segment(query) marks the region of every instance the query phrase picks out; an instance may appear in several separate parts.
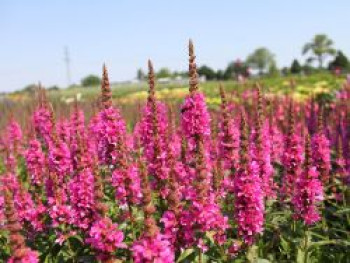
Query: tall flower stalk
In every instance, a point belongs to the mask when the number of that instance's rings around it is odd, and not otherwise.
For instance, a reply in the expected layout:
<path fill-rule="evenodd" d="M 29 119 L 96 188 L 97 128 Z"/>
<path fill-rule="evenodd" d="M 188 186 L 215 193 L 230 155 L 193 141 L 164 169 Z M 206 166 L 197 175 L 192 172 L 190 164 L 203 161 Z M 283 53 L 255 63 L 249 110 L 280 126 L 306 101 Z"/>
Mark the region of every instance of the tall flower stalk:
<path fill-rule="evenodd" d="M 243 112 L 241 117 L 240 138 L 240 152 L 239 167 L 234 180 L 234 192 L 235 196 L 234 205 L 235 209 L 234 214 L 235 219 L 238 226 L 238 236 L 242 238 L 247 245 L 252 245 L 255 239 L 255 237 L 263 231 L 264 213 L 264 195 L 262 185 L 262 181 L 259 175 L 259 168 L 256 162 L 251 160 L 249 153 L 249 140 L 248 129 L 244 113 Z"/>
<path fill-rule="evenodd" d="M 17 212 L 14 207 L 13 196 L 9 190 L 5 188 L 4 201 L 5 205 L 6 227 L 9 233 L 9 245 L 11 249 L 11 257 L 6 261 L 10 263 L 25 262 L 29 262 L 34 263 L 39 262 L 38 252 L 32 250 L 26 246 L 24 238 L 21 233 L 22 227 L 19 222 L 18 218 L 16 214 Z"/>

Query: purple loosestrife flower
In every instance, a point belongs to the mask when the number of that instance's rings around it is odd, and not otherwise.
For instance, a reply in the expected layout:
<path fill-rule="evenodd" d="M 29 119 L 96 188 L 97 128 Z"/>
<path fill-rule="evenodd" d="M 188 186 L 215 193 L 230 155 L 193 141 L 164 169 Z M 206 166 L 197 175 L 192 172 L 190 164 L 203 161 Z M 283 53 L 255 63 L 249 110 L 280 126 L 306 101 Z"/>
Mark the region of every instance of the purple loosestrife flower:
<path fill-rule="evenodd" d="M 82 169 L 86 167 L 91 167 L 93 161 L 92 160 L 96 154 L 94 144 L 94 140 L 92 139 L 87 140 L 87 137 L 84 123 L 85 119 L 83 111 L 78 108 L 77 100 L 75 101 L 74 110 L 71 116 L 71 127 L 70 138 L 69 138 L 72 161 L 73 170 Z"/>
<path fill-rule="evenodd" d="M 138 130 L 141 146 L 143 147 L 147 164 L 148 172 L 155 177 L 156 188 L 160 193 L 163 198 L 165 198 L 168 192 L 165 181 L 168 177 L 169 171 L 167 164 L 167 155 L 166 138 L 168 126 L 167 110 L 164 104 L 156 100 L 155 93 L 155 79 L 153 66 L 151 61 L 149 59 L 148 64 L 149 72 L 148 76 L 149 80 L 149 94 L 147 103 L 143 111 L 143 115 L 138 126 Z"/>
<path fill-rule="evenodd" d="M 350 173 L 347 173 L 346 168 L 346 163 L 343 151 L 342 137 L 339 134 L 338 140 L 338 144 L 336 157 L 335 164 L 335 171 L 337 178 L 341 180 L 344 184 L 349 185 L 350 183 Z"/>
<path fill-rule="evenodd" d="M 190 39 L 189 46 L 189 75 L 190 79 L 189 88 L 190 94 L 187 95 L 184 102 L 181 107 L 181 124 L 182 132 L 183 136 L 187 139 L 187 150 L 189 162 L 195 162 L 196 154 L 198 150 L 198 141 L 202 142 L 205 150 L 204 152 L 205 156 L 203 156 L 208 165 L 210 162 L 211 132 L 210 127 L 210 117 L 205 100 L 205 96 L 198 91 L 198 80 L 197 67 L 195 61 L 194 49 L 192 41 Z"/>
<path fill-rule="evenodd" d="M 52 121 L 52 112 L 48 109 L 45 107 L 41 107 L 43 108 L 39 108 L 34 112 L 33 117 L 33 123 L 36 131 L 40 138 L 42 138 L 45 142 L 47 145 L 52 139 L 52 133 L 54 129 L 54 125 Z"/>
<path fill-rule="evenodd" d="M 276 123 L 275 124 L 273 120 L 271 120 L 269 126 L 270 139 L 271 143 L 270 142 L 271 148 L 271 161 L 275 163 L 280 163 L 282 154 L 283 154 L 283 140 L 284 138 L 282 133 L 278 127 Z"/>
<path fill-rule="evenodd" d="M 305 150 L 305 158 L 303 170 L 298 179 L 296 184 L 295 193 L 292 199 L 292 203 L 294 208 L 294 217 L 297 219 L 302 219 L 306 225 L 312 224 L 320 220 L 320 216 L 317 207 L 323 199 L 323 191 L 321 182 L 319 179 L 319 175 L 315 167 L 312 166 L 310 139 L 309 135 L 306 135 Z"/>
<path fill-rule="evenodd" d="M 62 224 L 72 224 L 73 212 L 71 207 L 68 203 L 68 199 L 65 188 L 56 188 L 55 190 L 54 188 L 53 196 L 48 198 L 48 206 L 49 204 L 48 213 L 52 222 L 51 226 L 55 228 Z"/>
<path fill-rule="evenodd" d="M 205 148 L 209 150 L 210 144 L 210 138 L 211 134 L 210 129 L 210 116 L 205 102 L 205 98 L 203 94 L 199 92 L 194 92 L 186 96 L 185 101 L 181 107 L 181 125 L 184 136 L 188 139 L 188 147 L 189 157 L 194 158 L 195 153 L 196 149 L 196 143 L 197 137 L 201 137 L 205 144 Z M 208 150 L 206 158 L 209 159 Z"/>
<path fill-rule="evenodd" d="M 118 229 L 118 225 L 112 222 L 110 218 L 106 217 L 97 220 L 91 227 L 88 234 L 88 238 L 86 239 L 86 243 L 91 245 L 92 249 L 93 248 L 103 255 L 104 254 L 109 254 L 113 253 L 116 249 L 121 248 L 126 248 L 126 246 L 123 242 L 124 236 L 123 232 Z"/>
<path fill-rule="evenodd" d="M 13 119 L 12 118 L 6 129 L 7 133 L 9 149 L 16 155 L 20 153 L 22 149 L 21 148 L 22 132 L 20 125 Z"/>
<path fill-rule="evenodd" d="M 151 188 L 149 184 L 146 170 L 145 165 L 143 160 L 139 159 L 139 167 L 141 182 L 142 191 L 143 195 L 142 198 L 144 217 L 144 230 L 140 238 L 133 243 L 131 250 L 133 254 L 133 258 L 135 263 L 144 263 L 163 262 L 170 263 L 175 262 L 174 252 L 171 244 L 167 237 L 161 234 L 157 225 L 153 217 L 154 212 L 155 213 L 156 209 L 152 203 L 152 197 Z"/>
<path fill-rule="evenodd" d="M 315 133 L 315 134 L 312 139 L 313 158 L 314 164 L 320 175 L 323 183 L 326 184 L 329 182 L 329 173 L 331 168 L 330 161 L 330 152 L 329 141 L 325 135 L 321 133 Z"/>
<path fill-rule="evenodd" d="M 103 69 L 103 76 L 101 88 L 102 92 L 102 102 L 104 107 L 98 114 L 93 126 L 91 126 L 92 132 L 95 132 L 96 134 L 98 157 L 101 164 L 109 166 L 116 166 L 118 161 L 121 157 L 118 147 L 121 141 L 125 140 L 126 128 L 125 122 L 122 118 L 118 109 L 114 108 L 112 105 L 111 89 L 110 88 L 107 69 L 104 64 Z"/>
<path fill-rule="evenodd" d="M 186 233 L 194 233 L 194 244 L 198 245 L 201 241 L 206 231 L 213 231 L 216 233 L 217 241 L 224 239 L 224 232 L 227 227 L 227 218 L 223 216 L 216 202 L 215 194 L 210 192 L 211 181 L 212 173 L 211 175 L 210 150 L 211 144 L 210 117 L 205 102 L 204 95 L 198 92 L 198 78 L 196 68 L 195 59 L 192 41 L 189 42 L 189 63 L 190 85 L 190 93 L 186 98 L 182 108 L 181 121 L 182 131 L 187 141 L 189 157 L 194 164 L 195 179 L 193 183 L 194 194 L 191 200 L 191 204 L 188 209 L 188 213 L 184 212 L 181 216 L 180 220 L 181 224 L 185 223 L 183 227 L 191 229 Z M 191 222 L 185 222 L 185 220 L 191 218 Z"/>
<path fill-rule="evenodd" d="M 41 144 L 38 140 L 34 139 L 30 139 L 28 147 L 26 150 L 24 154 L 27 169 L 29 174 L 31 178 L 31 181 L 33 185 L 40 186 L 43 184 L 44 180 L 44 174 L 46 169 L 45 164 L 46 166 L 46 157 L 43 151 L 42 150 Z"/>
<path fill-rule="evenodd" d="M 262 187 L 264 194 L 267 198 L 275 198 L 275 190 L 276 186 L 273 179 L 274 170 L 271 161 L 271 144 L 269 131 L 267 122 L 264 122 L 261 128 L 253 130 L 251 135 L 251 139 L 250 152 L 252 160 L 258 164 L 258 173 L 262 183 Z M 259 131 L 260 135 L 257 134 L 258 129 Z"/>
<path fill-rule="evenodd" d="M 226 95 L 222 86 L 220 84 L 221 106 L 221 113 L 219 126 L 218 141 L 218 158 L 223 161 L 224 165 L 224 169 L 237 168 L 237 162 L 239 155 L 239 131 L 235 125 L 234 121 L 228 112 L 228 107 L 227 102 Z"/>
<path fill-rule="evenodd" d="M 21 234 L 22 227 L 17 217 L 16 210 L 14 204 L 13 197 L 10 190 L 5 188 L 5 195 L 4 193 L 5 207 L 6 222 L 6 227 L 9 232 L 9 243 L 11 250 L 11 256 L 7 261 L 13 263 L 22 262 L 35 263 L 39 262 L 38 253 L 30 249 L 26 246 L 24 238 Z"/>
<path fill-rule="evenodd" d="M 72 127 L 71 128 L 71 123 L 67 120 L 63 118 L 63 119 L 58 120 L 56 126 L 57 134 L 60 140 L 64 141 L 65 143 L 69 144 L 69 140 Z"/>
<path fill-rule="evenodd" d="M 275 185 L 273 179 L 273 175 L 274 171 L 271 162 L 271 145 L 269 131 L 268 126 L 268 122 L 264 120 L 263 111 L 263 98 L 261 94 L 260 86 L 258 84 L 257 93 L 257 101 L 256 120 L 254 129 L 251 135 L 251 140 L 250 149 L 251 159 L 258 164 L 258 173 L 261 180 L 262 185 L 261 186 L 263 191 L 266 198 L 275 198 Z"/>
<path fill-rule="evenodd" d="M 249 245 L 253 243 L 256 235 L 262 233 L 263 229 L 264 213 L 264 195 L 262 187 L 262 182 L 259 176 L 259 168 L 257 163 L 250 160 L 248 149 L 249 142 L 248 141 L 247 126 L 244 115 L 242 113 L 241 128 L 241 139 L 240 141 L 241 147 L 239 168 L 234 179 L 234 189 L 235 198 L 234 205 L 235 219 L 238 225 L 238 235 L 243 238 L 244 242 Z"/>
<path fill-rule="evenodd" d="M 21 181 L 19 181 L 15 175 L 10 172 L 1 178 L 1 182 L 3 186 L 1 189 L 3 191 L 7 191 L 5 190 L 11 191 L 19 222 L 23 224 L 27 224 L 31 226 L 33 230 L 37 231 L 41 231 L 43 228 L 43 223 L 41 219 L 43 214 L 45 211 L 45 207 L 41 203 L 37 204 L 34 203 L 31 196 L 28 191 L 24 187 Z"/>
<path fill-rule="evenodd" d="M 94 207 L 94 177 L 92 172 L 90 168 L 85 168 L 77 173 L 73 179 L 69 183 L 69 187 L 68 191 L 70 200 L 70 204 L 72 209 L 72 223 L 78 227 L 85 230 L 89 228 L 96 218 Z"/>
<path fill-rule="evenodd" d="M 140 143 L 144 149 L 144 153 L 147 161 L 152 162 L 154 158 L 154 149 L 155 145 L 154 138 L 154 129 L 156 128 L 160 146 L 163 150 L 165 146 L 165 141 L 168 122 L 167 117 L 167 112 L 165 104 L 159 101 L 155 101 L 155 106 L 151 104 L 149 99 L 147 103 L 143 109 L 142 118 L 140 122 L 138 123 L 136 132 L 137 132 L 140 139 Z M 158 119 L 157 120 L 157 127 L 154 127 L 154 118 Z M 154 114 L 153 107 L 156 107 L 156 112 L 154 116 Z"/>
<path fill-rule="evenodd" d="M 303 161 L 303 154 L 302 143 L 299 136 L 295 133 L 294 112 L 292 108 L 292 103 L 289 110 L 289 121 L 288 134 L 286 135 L 283 155 L 282 156 L 282 163 L 284 168 L 282 180 L 282 185 L 280 191 L 283 200 L 291 197 L 294 193 L 295 184 L 296 178 L 299 177 L 301 165 Z"/>
<path fill-rule="evenodd" d="M 115 169 L 112 175 L 112 184 L 115 188 L 115 195 L 117 201 L 122 205 L 128 204 L 131 205 L 139 204 L 141 200 L 142 195 L 140 183 L 139 173 L 137 165 L 132 164 L 124 169 L 118 169 L 120 168 Z M 127 179 L 127 184 L 125 183 Z"/>
<path fill-rule="evenodd" d="M 48 157 L 48 164 L 50 172 L 54 173 L 57 177 L 57 183 L 60 185 L 64 182 L 66 177 L 69 177 L 72 172 L 71 154 L 69 149 L 66 143 L 61 140 L 55 140 L 49 144 Z"/>
<path fill-rule="evenodd" d="M 10 263 L 17 263 L 21 262 L 30 263 L 35 263 L 39 262 L 39 257 L 38 252 L 32 250 L 28 248 L 24 248 L 26 249 L 22 249 L 20 252 L 16 252 L 18 253 L 18 255 L 10 257 L 7 262 Z"/>
<path fill-rule="evenodd" d="M 318 128 L 316 133 L 312 137 L 312 155 L 313 163 L 317 170 L 324 185 L 328 185 L 330 177 L 331 164 L 330 151 L 330 143 L 323 131 L 323 121 L 322 116 L 323 112 L 321 107 L 319 114 L 318 123 Z"/>
<path fill-rule="evenodd" d="M 154 237 L 145 237 L 139 240 L 134 243 L 131 249 L 133 253 L 133 258 L 135 263 L 171 263 L 175 262 L 174 252 L 172 251 L 170 242 L 161 234 L 157 233 Z"/>
<path fill-rule="evenodd" d="M 101 110 L 98 114 L 99 118 L 98 129 L 97 140 L 98 154 L 100 163 L 106 165 L 115 165 L 120 157 L 120 154 L 117 148 L 117 144 L 118 144 L 120 140 L 124 140 L 126 129 L 125 123 L 117 109 L 111 107 L 106 109 Z"/>

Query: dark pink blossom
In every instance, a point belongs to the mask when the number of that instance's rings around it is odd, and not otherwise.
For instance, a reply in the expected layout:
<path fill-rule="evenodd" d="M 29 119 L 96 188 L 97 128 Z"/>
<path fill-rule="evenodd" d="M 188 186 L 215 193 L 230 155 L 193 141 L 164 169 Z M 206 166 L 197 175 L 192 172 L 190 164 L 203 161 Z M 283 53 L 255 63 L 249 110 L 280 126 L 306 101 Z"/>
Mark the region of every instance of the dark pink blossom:
<path fill-rule="evenodd" d="M 175 262 L 175 258 L 174 253 L 171 248 L 171 244 L 163 234 L 157 234 L 153 237 L 144 237 L 134 242 L 131 249 L 133 253 L 133 258 L 135 263 L 171 263 Z"/>
<path fill-rule="evenodd" d="M 87 240 L 85 241 L 89 244 L 95 249 L 103 254 L 104 253 L 112 253 L 119 248 L 126 248 L 126 246 L 123 242 L 124 236 L 123 232 L 118 229 L 118 225 L 112 222 L 107 216 L 103 218 L 99 219 L 94 223 L 89 231 Z"/>

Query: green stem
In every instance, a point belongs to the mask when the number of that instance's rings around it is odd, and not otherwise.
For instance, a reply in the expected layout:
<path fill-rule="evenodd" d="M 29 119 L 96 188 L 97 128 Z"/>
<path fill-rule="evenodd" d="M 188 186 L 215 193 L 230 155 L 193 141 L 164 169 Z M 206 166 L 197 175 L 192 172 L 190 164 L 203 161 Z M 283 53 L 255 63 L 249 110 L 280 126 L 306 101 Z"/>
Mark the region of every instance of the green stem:
<path fill-rule="evenodd" d="M 308 248 L 309 244 L 308 240 L 309 242 L 308 233 L 308 228 L 305 224 L 304 233 L 304 263 L 307 263 L 308 261 Z"/>
<path fill-rule="evenodd" d="M 203 250 L 199 249 L 199 259 L 198 263 L 202 263 L 203 261 L 201 260 L 203 260 L 202 256 L 203 257 L 202 251 Z"/>
<path fill-rule="evenodd" d="M 134 242 L 136 239 L 135 231 L 134 220 L 132 208 L 130 204 L 130 202 L 128 202 L 128 207 L 130 219 L 131 226 L 132 232 L 132 236 Z"/>

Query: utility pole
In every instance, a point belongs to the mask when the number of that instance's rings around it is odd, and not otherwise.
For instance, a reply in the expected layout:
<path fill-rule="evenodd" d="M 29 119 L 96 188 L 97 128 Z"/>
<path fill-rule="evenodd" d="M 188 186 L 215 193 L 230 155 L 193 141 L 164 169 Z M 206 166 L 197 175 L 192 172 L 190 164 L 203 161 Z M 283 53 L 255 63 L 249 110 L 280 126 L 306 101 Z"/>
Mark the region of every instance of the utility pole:
<path fill-rule="evenodd" d="M 68 88 L 71 84 L 71 79 L 70 64 L 70 60 L 69 51 L 67 46 L 65 46 L 64 51 L 64 61 L 66 65 L 67 82 Z"/>

